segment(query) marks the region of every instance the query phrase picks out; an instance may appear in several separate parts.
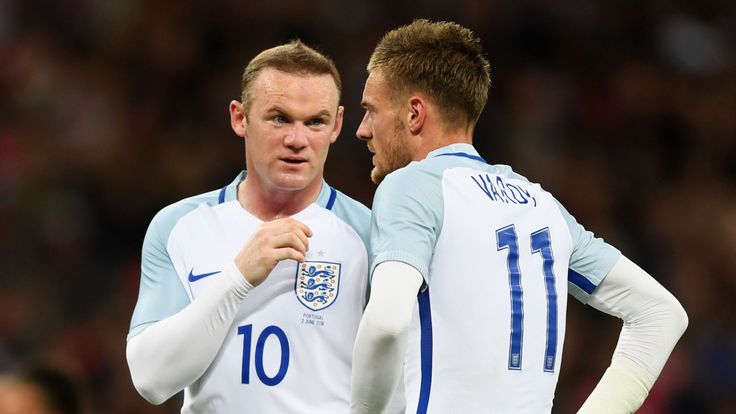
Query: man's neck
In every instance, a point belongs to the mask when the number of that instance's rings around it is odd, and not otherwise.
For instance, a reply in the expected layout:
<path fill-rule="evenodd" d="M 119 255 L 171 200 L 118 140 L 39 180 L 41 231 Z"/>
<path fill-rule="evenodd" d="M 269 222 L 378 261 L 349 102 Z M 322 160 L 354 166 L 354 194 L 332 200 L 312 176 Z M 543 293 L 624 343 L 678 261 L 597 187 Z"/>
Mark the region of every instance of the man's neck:
<path fill-rule="evenodd" d="M 472 129 L 468 131 L 463 130 L 452 133 L 435 134 L 428 136 L 423 136 L 419 142 L 419 145 L 414 152 L 413 160 L 418 161 L 426 158 L 430 152 L 443 147 L 454 144 L 472 144 Z"/>
<path fill-rule="evenodd" d="M 255 179 L 247 177 L 238 185 L 237 196 L 239 202 L 244 209 L 256 217 L 263 221 L 270 221 L 276 219 L 293 215 L 303 210 L 316 200 L 320 193 L 322 185 L 322 180 L 317 180 L 304 189 L 298 190 L 287 190 L 272 188 L 267 188 L 257 183 Z"/>

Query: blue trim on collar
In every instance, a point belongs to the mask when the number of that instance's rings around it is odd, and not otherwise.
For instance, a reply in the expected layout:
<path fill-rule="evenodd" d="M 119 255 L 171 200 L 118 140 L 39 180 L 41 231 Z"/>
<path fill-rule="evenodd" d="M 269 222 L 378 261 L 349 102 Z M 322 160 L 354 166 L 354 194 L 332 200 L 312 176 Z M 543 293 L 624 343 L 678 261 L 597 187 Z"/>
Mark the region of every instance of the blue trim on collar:
<path fill-rule="evenodd" d="M 435 155 L 435 157 L 444 156 L 456 156 L 463 157 L 471 159 L 485 163 L 487 163 L 487 161 L 483 158 L 479 156 L 466 153 L 462 152 L 456 152 L 454 153 L 444 153 Z"/>
<path fill-rule="evenodd" d="M 226 185 L 220 190 L 218 198 L 218 204 L 221 204 L 225 202 L 226 192 L 228 185 Z"/>
<path fill-rule="evenodd" d="M 333 207 L 334 203 L 336 199 L 337 193 L 335 189 L 329 186 L 330 190 L 330 196 L 325 208 L 331 211 Z"/>

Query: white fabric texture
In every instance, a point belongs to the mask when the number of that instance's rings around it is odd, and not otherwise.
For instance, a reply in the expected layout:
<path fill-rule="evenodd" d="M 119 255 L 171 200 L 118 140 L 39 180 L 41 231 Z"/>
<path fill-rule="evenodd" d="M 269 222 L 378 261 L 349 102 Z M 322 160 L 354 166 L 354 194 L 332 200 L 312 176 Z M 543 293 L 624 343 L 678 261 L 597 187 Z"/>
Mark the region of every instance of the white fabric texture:
<path fill-rule="evenodd" d="M 612 364 L 580 411 L 586 413 L 624 413 L 633 412 L 640 407 L 663 368 L 673 348 L 687 327 L 688 321 L 687 314 L 675 297 L 647 273 L 626 257 L 622 256 L 617 263 L 591 296 L 589 304 L 600 311 L 623 319 L 624 324 L 613 357 Z"/>
<path fill-rule="evenodd" d="M 626 357 L 615 357 L 598 384 L 577 414 L 586 414 L 633 413 L 642 405 L 655 381 L 654 377 L 647 371 Z"/>
<path fill-rule="evenodd" d="M 363 316 L 357 335 L 353 358 L 351 414 L 391 412 L 392 393 L 398 388 L 403 389 L 401 385 L 403 369 L 403 363 L 407 345 L 407 337 L 416 303 L 417 294 L 423 282 L 423 278 L 417 269 L 405 263 L 390 260 L 377 266 L 372 277 L 371 297 Z M 393 395 L 393 401 L 404 400 Z"/>
<path fill-rule="evenodd" d="M 231 262 L 208 290 L 177 314 L 153 324 L 127 342 L 126 354 L 134 386 L 145 399 L 154 404 L 161 404 L 204 373 L 216 355 L 232 323 L 238 307 L 252 287 L 242 275 L 235 264 Z M 181 358 L 185 354 L 189 357 Z"/>

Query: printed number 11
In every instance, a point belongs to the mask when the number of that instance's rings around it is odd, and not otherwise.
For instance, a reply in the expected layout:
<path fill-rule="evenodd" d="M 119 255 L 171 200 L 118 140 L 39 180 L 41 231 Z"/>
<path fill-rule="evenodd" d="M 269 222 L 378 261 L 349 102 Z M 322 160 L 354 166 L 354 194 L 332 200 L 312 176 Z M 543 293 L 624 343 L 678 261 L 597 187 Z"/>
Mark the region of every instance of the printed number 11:
<path fill-rule="evenodd" d="M 511 327 L 508 370 L 520 370 L 522 366 L 523 313 L 523 293 L 521 285 L 521 274 L 519 266 L 519 254 L 518 239 L 514 224 L 496 231 L 497 245 L 497 251 L 508 249 L 507 262 L 511 300 Z M 555 276 L 553 270 L 554 258 L 552 253 L 549 229 L 545 228 L 531 234 L 531 254 L 539 253 L 543 260 L 543 272 L 545 283 L 547 303 L 547 317 L 546 340 L 544 367 L 544 372 L 554 372 L 557 343 L 557 295 L 555 287 Z"/>

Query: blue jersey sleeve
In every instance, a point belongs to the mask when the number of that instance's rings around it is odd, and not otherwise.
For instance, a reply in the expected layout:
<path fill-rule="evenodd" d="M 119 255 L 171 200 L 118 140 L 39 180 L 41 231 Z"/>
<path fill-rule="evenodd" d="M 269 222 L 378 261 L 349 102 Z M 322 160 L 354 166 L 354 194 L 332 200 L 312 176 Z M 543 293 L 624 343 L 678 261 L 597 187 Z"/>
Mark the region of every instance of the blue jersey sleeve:
<path fill-rule="evenodd" d="M 128 335 L 128 339 L 136 335 L 149 325 L 176 313 L 191 302 L 173 266 L 167 246 L 170 233 L 178 220 L 189 207 L 179 204 L 175 204 L 160 211 L 151 222 L 145 236 L 142 250 L 141 265 L 141 277 L 138 301 L 134 310 Z"/>
<path fill-rule="evenodd" d="M 568 283 L 569 293 L 583 303 L 587 303 L 588 299 L 595 289 L 615 265 L 621 254 L 619 250 L 599 238 L 595 237 L 593 233 L 587 230 L 558 202 L 560 210 L 568 225 L 572 239 L 573 248 L 568 271 Z"/>
<path fill-rule="evenodd" d="M 379 186 L 375 195 L 372 210 L 370 246 L 372 263 L 371 274 L 378 264 L 388 261 L 399 261 L 413 266 L 428 280 L 428 271 L 436 242 L 442 227 L 443 208 L 441 180 L 430 171 L 422 168 L 417 164 L 411 164 L 406 167 L 389 174 Z"/>

